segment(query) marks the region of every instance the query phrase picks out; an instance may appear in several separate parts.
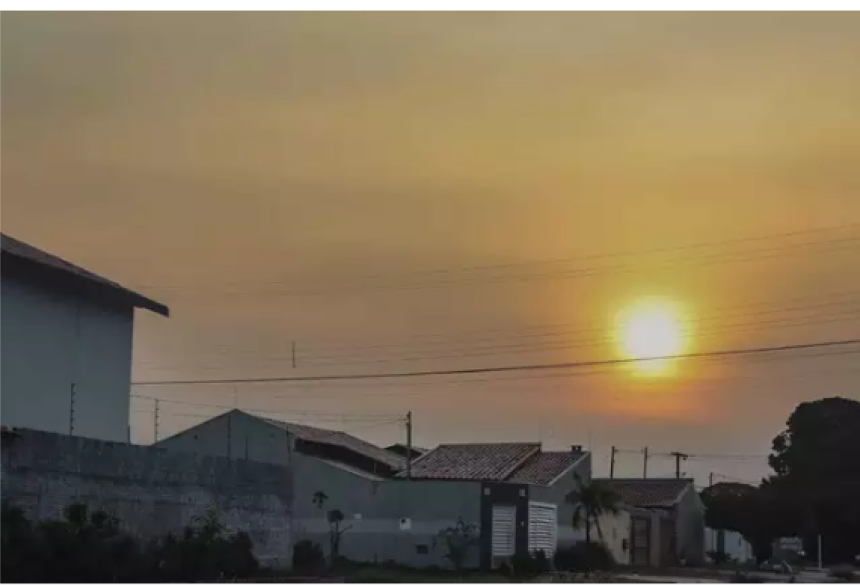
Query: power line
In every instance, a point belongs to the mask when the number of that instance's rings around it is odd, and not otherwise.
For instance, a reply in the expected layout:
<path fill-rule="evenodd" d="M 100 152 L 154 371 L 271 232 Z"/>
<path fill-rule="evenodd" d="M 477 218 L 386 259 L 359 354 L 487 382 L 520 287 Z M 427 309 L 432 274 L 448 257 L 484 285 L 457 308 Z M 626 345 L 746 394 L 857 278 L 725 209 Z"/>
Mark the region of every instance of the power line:
<path fill-rule="evenodd" d="M 423 340 L 411 346 L 418 346 L 442 344 L 449 346 L 453 343 L 465 343 L 467 336 L 472 341 L 490 340 L 495 341 L 504 338 L 518 339 L 560 335 L 567 335 L 571 330 L 575 332 L 601 331 L 605 329 L 602 321 L 594 320 L 594 325 L 584 329 L 577 323 L 550 323 L 519 326 L 512 330 L 510 327 L 487 327 L 479 329 L 470 329 L 444 333 L 420 333 L 406 336 L 399 340 L 382 343 L 362 343 L 358 346 L 354 343 L 313 343 L 303 342 L 303 351 L 315 354 L 341 350 L 363 350 L 407 348 L 407 340 Z M 727 314 L 731 318 L 749 315 L 756 315 L 798 311 L 803 312 L 815 309 L 857 303 L 860 299 L 860 290 L 844 290 L 823 295 L 796 295 L 785 297 L 780 302 L 762 301 L 730 305 L 708 313 L 706 317 L 700 317 L 696 322 L 723 318 Z M 260 355 L 260 351 L 239 349 L 223 344 L 208 347 L 207 353 L 220 355 L 233 354 Z M 279 340 L 284 344 L 281 357 L 291 350 L 293 340 Z M 766 306 L 765 310 L 748 311 L 738 314 L 739 310 Z M 800 304 L 796 301 L 817 301 L 813 304 Z"/>
<path fill-rule="evenodd" d="M 269 414 L 304 416 L 331 416 L 339 419 L 360 420 L 377 420 L 382 419 L 389 420 L 394 415 L 386 414 L 337 413 L 329 411 L 287 410 L 283 409 L 275 410 L 270 410 L 250 408 L 241 408 L 240 410 L 257 413 Z M 215 404 L 208 404 L 169 399 L 138 394 L 130 394 L 134 398 L 152 400 L 156 406 L 162 403 L 200 408 L 212 408 L 232 410 L 235 408 L 231 405 Z"/>
<path fill-rule="evenodd" d="M 238 297 L 255 295 L 272 296 L 315 297 L 354 293 L 362 293 L 380 291 L 408 291 L 438 289 L 453 286 L 496 285 L 501 284 L 538 282 L 550 280 L 587 278 L 596 276 L 628 274 L 644 271 L 672 270 L 681 267 L 697 268 L 730 263 L 742 263 L 784 257 L 787 246 L 757 250 L 755 255 L 739 256 L 733 251 L 734 257 L 725 253 L 704 258 L 700 256 L 679 259 L 656 266 L 649 266 L 639 263 L 627 265 L 621 264 L 602 267 L 538 273 L 467 279 L 417 282 L 398 284 L 367 286 L 327 286 L 318 288 L 226 291 L 221 294 L 222 297 Z M 860 238 L 848 238 L 840 240 L 797 244 L 792 247 L 797 249 L 791 255 L 795 255 L 799 252 L 836 252 L 857 250 Z M 196 294 L 184 297 L 188 299 L 200 299 L 207 295 Z M 840 247 L 834 245 L 855 243 Z M 759 255 L 764 252 L 770 252 L 770 254 Z M 173 301 L 180 300 L 173 296 Z"/>
<path fill-rule="evenodd" d="M 611 334 L 604 337 L 591 340 L 584 338 L 566 340 L 562 339 L 529 343 L 514 343 L 476 346 L 446 353 L 424 353 L 416 352 L 390 355 L 384 354 L 380 357 L 374 358 L 370 356 L 310 357 L 306 359 L 306 366 L 349 365 L 360 365 L 470 358 L 529 353 L 541 353 L 566 349 L 605 348 L 618 342 Z M 679 337 L 681 341 L 709 339 L 727 333 L 752 330 L 767 326 L 766 331 L 788 328 L 805 327 L 850 321 L 860 319 L 860 307 L 856 310 L 836 313 L 822 319 L 801 319 L 789 320 L 777 319 L 754 321 L 715 327 L 701 332 L 690 333 Z M 289 359 L 265 354 L 249 354 L 255 365 L 268 364 L 278 365 L 289 363 Z M 232 367 L 231 363 L 226 363 L 216 355 L 183 361 L 198 364 L 197 369 L 216 371 L 220 368 L 205 367 L 212 364 L 212 360 L 219 359 L 219 366 Z M 169 366 L 159 367 L 155 366 L 155 370 L 169 370 L 175 368 Z"/>
<path fill-rule="evenodd" d="M 686 245 L 655 248 L 644 250 L 585 255 L 565 258 L 518 262 L 477 265 L 453 268 L 412 271 L 401 275 L 408 276 L 433 276 L 508 269 L 560 264 L 576 262 L 658 254 L 720 246 L 728 246 L 752 242 L 798 237 L 815 234 L 852 230 L 860 227 L 860 223 L 850 223 L 841 225 L 792 231 L 773 234 L 690 244 Z M 230 286 L 248 284 L 238 281 L 194 285 L 141 285 L 136 288 L 152 291 L 165 291 L 204 287 L 211 289 L 218 286 Z M 362 280 L 379 280 L 392 277 L 390 273 L 358 276 Z M 825 240 L 818 242 L 804 242 L 794 245 L 817 245 L 850 240 L 850 238 L 832 240 Z M 256 285 L 272 285 L 285 284 L 286 280 L 252 283 Z"/>
<path fill-rule="evenodd" d="M 133 386 L 202 385 L 245 383 L 299 382 L 337 380 L 348 380 L 467 375 L 483 373 L 518 371 L 531 371 L 584 368 L 599 366 L 612 366 L 645 362 L 764 354 L 855 345 L 860 344 L 860 338 L 802 344 L 786 345 L 692 353 L 650 358 L 624 358 L 575 362 L 567 362 L 474 368 L 441 370 L 426 370 L 369 374 L 344 374 L 312 376 L 269 377 L 226 379 L 209 379 L 152 381 L 132 382 Z"/>
<path fill-rule="evenodd" d="M 339 365 L 354 365 L 492 356 L 499 354 L 528 353 L 565 349 L 606 347 L 618 341 L 611 335 L 601 337 L 577 336 L 575 334 L 606 330 L 604 328 L 594 328 L 577 331 L 510 336 L 511 340 L 541 337 L 549 337 L 573 335 L 567 339 L 552 339 L 527 343 L 510 343 L 478 344 L 448 353 L 420 353 L 420 349 L 401 346 L 402 352 L 386 352 L 375 358 L 371 352 L 367 356 L 339 355 L 309 356 L 305 358 L 306 365 L 324 365 L 335 362 Z M 781 319 L 763 319 L 720 324 L 703 330 L 682 335 L 682 339 L 699 339 L 716 336 L 725 332 L 741 331 L 768 325 L 769 329 L 803 327 L 860 319 L 860 291 L 858 299 L 854 300 L 775 310 L 765 310 L 726 317 L 716 315 L 683 321 L 682 326 L 687 329 L 695 329 L 698 324 L 717 321 L 728 318 L 809 311 L 817 308 L 850 305 L 852 310 L 825 313 L 821 315 L 802 315 Z M 289 361 L 289 357 L 272 355 L 262 352 L 238 351 L 237 354 L 251 357 L 258 363 L 280 364 Z M 191 361 L 202 363 L 227 355 L 228 351 L 221 351 Z M 451 340 L 453 346 L 456 342 Z"/>

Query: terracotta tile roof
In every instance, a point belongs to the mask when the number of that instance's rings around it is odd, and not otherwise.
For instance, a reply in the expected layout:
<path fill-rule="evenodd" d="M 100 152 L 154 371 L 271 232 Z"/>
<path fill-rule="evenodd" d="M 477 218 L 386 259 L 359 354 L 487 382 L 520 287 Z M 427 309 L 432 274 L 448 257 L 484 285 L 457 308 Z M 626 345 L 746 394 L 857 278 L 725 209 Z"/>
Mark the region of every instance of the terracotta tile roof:
<path fill-rule="evenodd" d="M 567 451 L 563 452 L 540 452 L 531 457 L 511 475 L 506 480 L 515 483 L 525 483 L 539 485 L 547 485 L 585 456 L 587 452 L 583 451 L 576 453 Z"/>
<path fill-rule="evenodd" d="M 341 431 L 336 431 L 262 417 L 247 413 L 243 414 L 258 418 L 287 431 L 300 439 L 311 442 L 332 445 L 346 448 L 363 456 L 379 462 L 395 470 L 399 470 L 405 468 L 405 458 L 368 442 Z"/>
<path fill-rule="evenodd" d="M 643 478 L 639 479 L 605 479 L 609 486 L 619 495 L 626 504 L 636 507 L 667 507 L 672 506 L 679 496 L 693 483 L 691 479 L 668 479 L 658 478 L 650 479 Z"/>
<path fill-rule="evenodd" d="M 472 480 L 504 481 L 521 465 L 530 457 L 540 451 L 540 445 L 536 443 L 496 443 L 492 444 L 455 444 L 441 445 L 412 462 L 412 477 L 418 479 L 449 479 Z"/>
<path fill-rule="evenodd" d="M 4 269 L 6 265 L 6 257 L 12 258 L 55 271 L 106 288 L 119 295 L 131 306 L 143 308 L 165 316 L 169 316 L 169 310 L 166 306 L 147 298 L 116 283 L 19 240 L 5 234 L 0 234 L 0 248 L 4 257 Z"/>

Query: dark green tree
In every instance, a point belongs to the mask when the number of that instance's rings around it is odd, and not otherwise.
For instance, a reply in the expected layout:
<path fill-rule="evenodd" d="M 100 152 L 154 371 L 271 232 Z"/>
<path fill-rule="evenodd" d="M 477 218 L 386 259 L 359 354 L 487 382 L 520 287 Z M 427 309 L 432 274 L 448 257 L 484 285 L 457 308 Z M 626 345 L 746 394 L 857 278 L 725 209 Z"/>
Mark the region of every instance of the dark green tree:
<path fill-rule="evenodd" d="M 792 502 L 796 513 L 796 531 L 805 537 L 810 544 L 815 542 L 819 533 L 823 539 L 823 555 L 826 562 L 850 561 L 860 550 L 860 473 L 860 402 L 840 397 L 833 397 L 801 403 L 788 418 L 786 429 L 774 438 L 769 462 L 775 473 L 763 485 L 779 497 Z"/>

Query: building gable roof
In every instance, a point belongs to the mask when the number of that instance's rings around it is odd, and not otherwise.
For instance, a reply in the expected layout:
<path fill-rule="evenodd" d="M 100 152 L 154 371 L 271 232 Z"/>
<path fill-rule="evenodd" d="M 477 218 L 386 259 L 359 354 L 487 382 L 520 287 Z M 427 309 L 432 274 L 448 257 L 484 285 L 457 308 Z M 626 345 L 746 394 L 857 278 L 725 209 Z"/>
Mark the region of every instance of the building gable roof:
<path fill-rule="evenodd" d="M 488 444 L 453 444 L 441 445 L 412 462 L 411 475 L 413 479 L 477 480 L 548 485 L 585 456 L 587 452 L 542 452 L 540 443 L 492 443 Z"/>
<path fill-rule="evenodd" d="M 530 458 L 506 480 L 515 483 L 525 483 L 537 485 L 548 485 L 585 457 L 585 452 L 574 453 L 570 451 L 561 451 L 557 452 L 540 452 Z"/>
<path fill-rule="evenodd" d="M 286 431 L 302 440 L 345 448 L 370 459 L 378 462 L 394 470 L 399 470 L 405 468 L 405 458 L 373 444 L 341 431 L 337 431 L 263 417 L 247 413 L 242 413 L 264 421 Z"/>
<path fill-rule="evenodd" d="M 149 310 L 164 316 L 170 316 L 168 307 L 85 269 L 5 234 L 0 234 L 0 247 L 2 251 L 4 272 L 18 263 L 25 264 L 40 271 L 64 277 L 78 283 L 97 288 L 110 293 L 113 298 L 128 305 Z"/>
<path fill-rule="evenodd" d="M 457 479 L 503 481 L 520 465 L 529 457 L 540 451 L 540 445 L 536 443 L 493 443 L 489 444 L 452 444 L 440 445 L 426 454 L 412 462 L 411 477 L 417 479 Z"/>
<path fill-rule="evenodd" d="M 653 507 L 665 508 L 673 506 L 693 484 L 692 479 L 638 478 L 640 479 L 606 479 L 608 486 L 619 495 L 624 502 L 631 506 L 644 508 Z"/>

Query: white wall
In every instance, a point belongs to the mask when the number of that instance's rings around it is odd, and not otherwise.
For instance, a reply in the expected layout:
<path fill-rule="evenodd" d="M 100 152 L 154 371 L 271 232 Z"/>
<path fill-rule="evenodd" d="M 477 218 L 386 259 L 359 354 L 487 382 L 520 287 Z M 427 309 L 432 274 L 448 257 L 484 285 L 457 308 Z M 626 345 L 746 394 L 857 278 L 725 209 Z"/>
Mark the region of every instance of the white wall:
<path fill-rule="evenodd" d="M 705 528 L 705 544 L 707 551 L 720 551 L 729 555 L 733 561 L 743 563 L 754 559 L 754 556 L 751 544 L 738 532 L 723 530 L 717 530 L 710 528 Z"/>
<path fill-rule="evenodd" d="M 128 437 L 133 325 L 133 309 L 114 308 L 6 278 L 2 279 L 2 297 L 2 363 L 0 367 L 0 385 L 2 401 L 0 416 L 4 425 L 69 434 L 70 427 L 71 385 L 75 382 L 74 435 L 125 443 Z"/>

